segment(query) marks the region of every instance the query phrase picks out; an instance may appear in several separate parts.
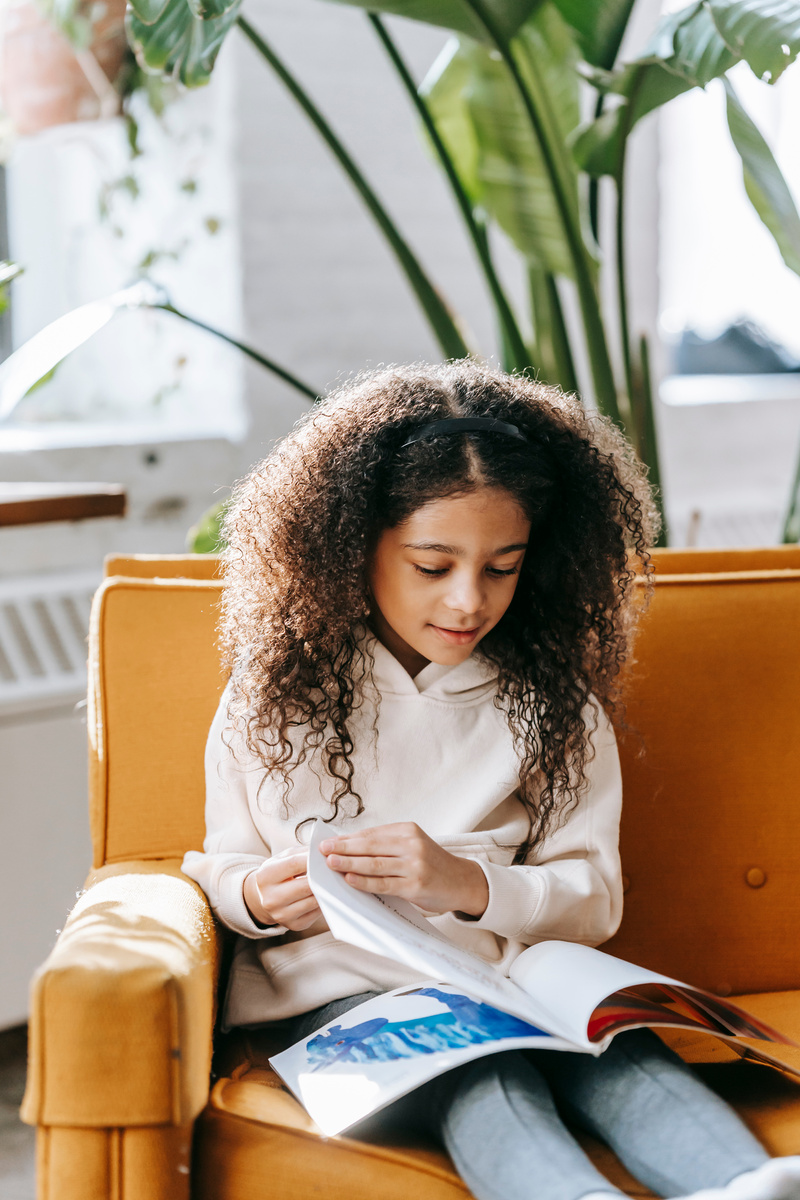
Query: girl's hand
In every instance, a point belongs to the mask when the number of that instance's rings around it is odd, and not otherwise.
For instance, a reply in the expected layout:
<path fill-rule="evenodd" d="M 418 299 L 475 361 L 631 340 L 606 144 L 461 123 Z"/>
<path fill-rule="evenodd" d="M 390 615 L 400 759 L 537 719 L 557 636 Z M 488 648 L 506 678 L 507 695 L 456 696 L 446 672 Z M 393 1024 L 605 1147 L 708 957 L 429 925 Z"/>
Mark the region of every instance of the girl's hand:
<path fill-rule="evenodd" d="M 485 912 L 489 898 L 488 885 L 484 873 L 476 861 L 454 855 L 444 849 L 414 823 L 398 823 L 369 829 L 359 833 L 321 842 L 320 848 L 331 868 L 344 874 L 347 883 L 358 890 L 401 897 L 430 912 L 439 913 L 454 911 L 479 918 Z"/>
<path fill-rule="evenodd" d="M 294 931 L 304 930 L 313 924 L 320 915 L 320 910 L 308 883 L 306 874 L 307 851 L 288 856 L 269 859 L 245 877 L 243 888 L 244 901 L 255 922 L 266 926 L 278 924 Z"/>

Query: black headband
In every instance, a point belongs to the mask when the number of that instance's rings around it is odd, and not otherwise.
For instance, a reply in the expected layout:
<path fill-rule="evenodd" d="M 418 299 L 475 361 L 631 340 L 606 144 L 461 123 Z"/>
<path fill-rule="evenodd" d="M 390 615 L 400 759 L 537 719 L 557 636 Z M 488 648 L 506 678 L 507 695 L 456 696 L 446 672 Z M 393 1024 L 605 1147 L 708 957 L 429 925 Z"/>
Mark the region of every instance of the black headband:
<path fill-rule="evenodd" d="M 492 418 L 462 416 L 439 420 L 426 425 L 415 431 L 400 447 L 403 448 L 423 439 L 444 435 L 472 432 L 485 432 L 499 434 L 527 442 L 526 436 L 514 425 Z"/>

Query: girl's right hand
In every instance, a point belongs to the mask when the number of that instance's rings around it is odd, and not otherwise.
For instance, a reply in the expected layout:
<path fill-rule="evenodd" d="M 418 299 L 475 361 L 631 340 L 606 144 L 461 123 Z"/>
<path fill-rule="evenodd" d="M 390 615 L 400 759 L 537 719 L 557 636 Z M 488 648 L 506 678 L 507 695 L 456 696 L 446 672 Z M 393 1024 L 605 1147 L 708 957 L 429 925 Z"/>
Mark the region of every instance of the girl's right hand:
<path fill-rule="evenodd" d="M 243 894 L 246 905 L 255 922 L 264 926 L 279 925 L 293 931 L 304 930 L 312 925 L 320 915 L 320 909 L 308 883 L 306 874 L 307 851 L 287 856 L 268 859 L 258 868 L 244 877 Z"/>

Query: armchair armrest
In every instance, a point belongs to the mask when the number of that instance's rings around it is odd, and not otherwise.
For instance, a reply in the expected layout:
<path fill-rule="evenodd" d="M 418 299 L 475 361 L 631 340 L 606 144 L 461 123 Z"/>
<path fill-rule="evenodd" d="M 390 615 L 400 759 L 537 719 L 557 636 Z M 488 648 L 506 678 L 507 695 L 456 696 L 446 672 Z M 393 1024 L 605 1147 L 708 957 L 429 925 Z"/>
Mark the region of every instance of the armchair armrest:
<path fill-rule="evenodd" d="M 32 982 L 28 1084 L 22 1108 L 23 1120 L 30 1124 L 78 1127 L 185 1125 L 203 1109 L 208 1095 L 214 1013 L 222 938 L 202 891 L 181 872 L 178 861 L 121 862 L 93 871 L 53 950 Z"/>

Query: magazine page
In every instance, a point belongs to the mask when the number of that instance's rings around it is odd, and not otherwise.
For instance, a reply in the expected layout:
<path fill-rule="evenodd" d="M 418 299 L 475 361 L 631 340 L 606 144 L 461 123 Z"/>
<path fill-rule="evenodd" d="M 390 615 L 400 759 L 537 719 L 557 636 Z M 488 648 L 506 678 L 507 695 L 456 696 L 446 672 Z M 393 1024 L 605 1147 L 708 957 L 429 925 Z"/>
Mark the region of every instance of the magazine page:
<path fill-rule="evenodd" d="M 351 888 L 340 874 L 328 867 L 325 857 L 319 850 L 319 843 L 327 838 L 339 836 L 341 831 L 317 819 L 310 842 L 307 867 L 308 881 L 331 931 L 336 938 L 406 965 L 419 972 L 422 977 L 444 980 L 477 998 L 533 1023 L 567 1042 L 576 1042 L 585 1051 L 600 1053 L 586 1038 L 585 1024 L 573 1025 L 554 1008 L 535 1002 L 516 984 L 497 971 L 485 960 L 455 945 L 435 928 L 413 905 L 399 898 L 378 896 Z"/>
<path fill-rule="evenodd" d="M 743 1038 L 794 1045 L 791 1039 L 730 1002 L 702 990 L 583 945 L 558 941 L 542 942 L 524 951 L 511 966 L 510 977 L 545 1009 L 558 1008 L 569 1025 L 584 1032 L 587 1041 L 604 1048 L 616 1032 L 644 1025 L 687 1027 L 726 1038 Z"/>
<path fill-rule="evenodd" d="M 317 820 L 309 846 L 308 879 L 334 937 L 404 964 L 426 977 L 442 980 L 485 1002 L 547 1030 L 569 1048 L 599 1055 L 617 1032 L 641 1026 L 687 1027 L 729 1039 L 738 1038 L 795 1046 L 790 1039 L 728 1001 L 664 975 L 577 943 L 547 940 L 528 948 L 513 962 L 508 979 L 481 958 L 453 944 L 412 905 L 400 899 L 361 892 L 347 885 L 342 875 L 330 869 L 318 847 L 325 838 L 339 835 L 339 831 Z"/>
<path fill-rule="evenodd" d="M 416 986 L 402 988 L 363 1003 L 269 1060 L 271 1064 L 325 1135 L 337 1134 L 436 1076 L 473 1059 L 509 1049 L 522 1048 L 571 1049 L 570 1045 L 519 1018 L 467 995 L 451 985 L 426 982 Z"/>

